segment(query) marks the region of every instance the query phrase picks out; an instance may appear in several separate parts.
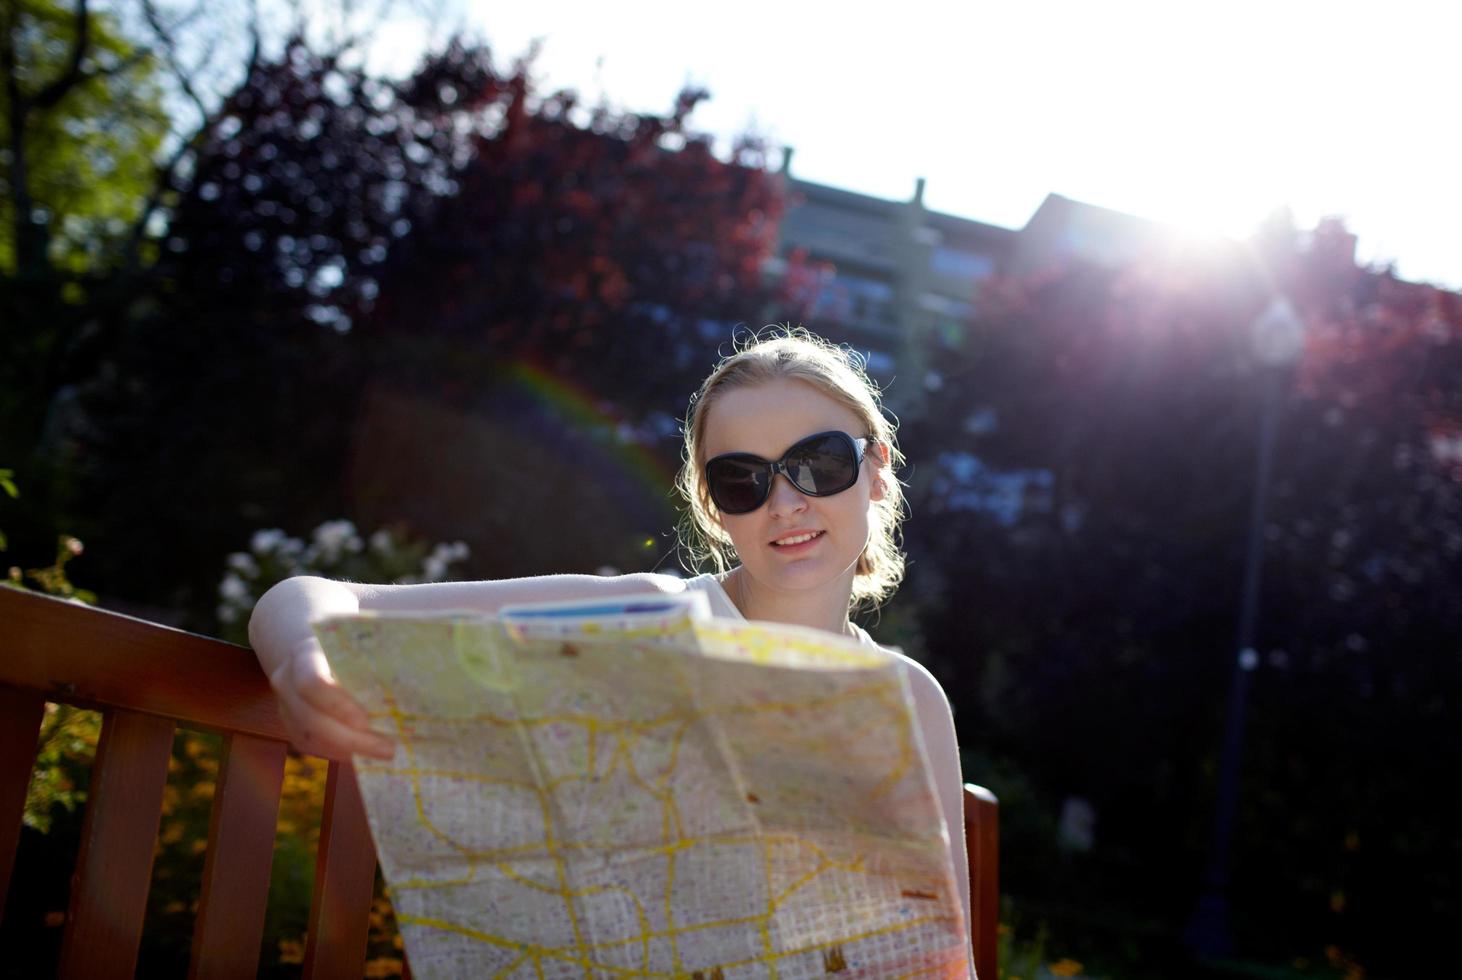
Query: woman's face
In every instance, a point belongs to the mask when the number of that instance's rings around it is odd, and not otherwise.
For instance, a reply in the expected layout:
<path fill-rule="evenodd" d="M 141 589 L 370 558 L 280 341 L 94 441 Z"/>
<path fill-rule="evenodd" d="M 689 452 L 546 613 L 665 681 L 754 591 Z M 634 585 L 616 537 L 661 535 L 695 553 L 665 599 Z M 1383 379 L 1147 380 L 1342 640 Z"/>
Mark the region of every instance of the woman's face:
<path fill-rule="evenodd" d="M 839 494 L 817 497 L 805 495 L 778 473 L 765 503 L 751 513 L 719 516 L 720 521 L 730 537 L 745 569 L 761 588 L 793 592 L 845 583 L 850 588 L 858 559 L 868 541 L 870 502 L 883 496 L 877 473 L 880 451 L 870 443 L 856 484 Z M 814 433 L 837 430 L 859 439 L 869 434 L 855 412 L 805 382 L 782 379 L 763 384 L 731 388 L 719 394 L 710 407 L 703 436 L 702 461 L 730 452 L 750 453 L 768 460 L 777 460 L 799 440 Z"/>

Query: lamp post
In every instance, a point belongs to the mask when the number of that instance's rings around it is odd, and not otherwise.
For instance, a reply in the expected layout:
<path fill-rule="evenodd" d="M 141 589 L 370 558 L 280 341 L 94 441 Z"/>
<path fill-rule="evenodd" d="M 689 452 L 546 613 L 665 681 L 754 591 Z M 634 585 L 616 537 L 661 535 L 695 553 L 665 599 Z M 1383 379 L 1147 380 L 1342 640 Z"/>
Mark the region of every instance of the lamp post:
<path fill-rule="evenodd" d="M 1222 956 L 1233 952 L 1227 891 L 1229 881 L 1231 845 L 1237 808 L 1247 693 L 1250 676 L 1259 664 L 1255 634 L 1261 579 L 1267 503 L 1272 472 L 1274 442 L 1285 379 L 1303 349 L 1304 325 L 1289 302 L 1277 295 L 1252 323 L 1253 351 L 1265 374 L 1256 462 L 1256 471 L 1241 592 L 1235 659 L 1232 667 L 1223 744 L 1220 760 L 1218 792 L 1208 861 L 1201 894 L 1185 934 L 1188 946 L 1201 955 Z"/>

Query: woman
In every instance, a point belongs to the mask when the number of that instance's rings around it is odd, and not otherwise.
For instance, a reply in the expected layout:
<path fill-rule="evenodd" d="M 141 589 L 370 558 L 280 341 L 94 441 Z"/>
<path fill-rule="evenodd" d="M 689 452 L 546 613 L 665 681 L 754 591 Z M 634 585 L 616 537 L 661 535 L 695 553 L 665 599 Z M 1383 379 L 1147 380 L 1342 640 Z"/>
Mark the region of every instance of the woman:
<path fill-rule="evenodd" d="M 342 759 L 351 754 L 392 759 L 394 743 L 370 729 L 365 711 L 337 685 L 309 622 L 325 616 L 360 611 L 496 610 L 511 604 L 697 590 L 706 593 L 713 614 L 814 627 L 876 645 L 848 616 L 859 603 L 878 603 L 893 593 L 903 575 L 903 558 L 895 541 L 904 503 L 894 470 L 901 461 L 892 427 L 879 408 L 877 391 L 850 354 L 803 331 L 788 331 L 752 342 L 717 365 L 693 400 L 685 429 L 684 463 L 676 483 L 688 505 L 682 533 L 697 559 L 709 559 L 717 570 L 688 580 L 653 573 L 611 577 L 560 575 L 511 580 L 391 586 L 365 585 L 302 577 L 284 581 L 262 596 L 249 623 L 250 640 L 279 697 L 284 722 L 297 748 L 309 753 Z M 967 917 L 969 908 L 958 753 L 950 707 L 939 685 L 923 667 L 906 659 L 913 700 L 950 834 L 950 857 Z"/>

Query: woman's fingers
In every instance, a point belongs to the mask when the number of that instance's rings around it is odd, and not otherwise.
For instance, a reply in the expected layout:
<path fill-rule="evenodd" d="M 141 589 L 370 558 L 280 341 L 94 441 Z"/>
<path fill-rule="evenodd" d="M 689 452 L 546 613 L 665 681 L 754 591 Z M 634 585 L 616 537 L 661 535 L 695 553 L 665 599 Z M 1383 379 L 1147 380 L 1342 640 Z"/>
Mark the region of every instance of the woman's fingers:
<path fill-rule="evenodd" d="M 316 643 L 297 652 L 285 663 L 287 687 L 304 702 L 315 709 L 335 717 L 351 727 L 365 729 L 370 722 L 366 711 L 336 681 L 323 650 Z"/>
<path fill-rule="evenodd" d="M 386 737 L 370 730 L 368 715 L 360 705 L 336 683 L 323 652 L 316 646 L 304 648 L 288 659 L 271 675 L 270 681 L 278 696 L 283 719 L 296 747 L 302 751 L 334 758 L 345 758 L 354 753 L 389 759 L 394 756 L 394 744 Z"/>
<path fill-rule="evenodd" d="M 379 734 L 349 727 L 329 716 L 302 705 L 298 701 L 280 697 L 281 714 L 293 745 L 303 753 L 347 761 L 354 754 L 389 760 L 394 757 L 395 747 L 391 740 Z"/>

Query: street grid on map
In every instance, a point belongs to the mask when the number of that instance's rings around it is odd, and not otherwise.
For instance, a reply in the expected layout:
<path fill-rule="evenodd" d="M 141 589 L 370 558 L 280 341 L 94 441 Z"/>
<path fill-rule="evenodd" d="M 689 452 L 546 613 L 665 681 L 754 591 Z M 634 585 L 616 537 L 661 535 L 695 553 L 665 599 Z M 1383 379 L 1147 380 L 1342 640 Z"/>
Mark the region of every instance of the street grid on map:
<path fill-rule="evenodd" d="M 677 621 L 614 629 L 598 624 L 538 624 L 526 629 L 482 619 L 363 616 L 330 621 L 320 631 L 335 673 L 399 747 L 391 763 L 357 759 L 358 780 L 415 975 L 553 978 L 952 977 L 966 976 L 964 928 L 937 801 L 897 661 L 875 652 L 745 623 Z"/>

